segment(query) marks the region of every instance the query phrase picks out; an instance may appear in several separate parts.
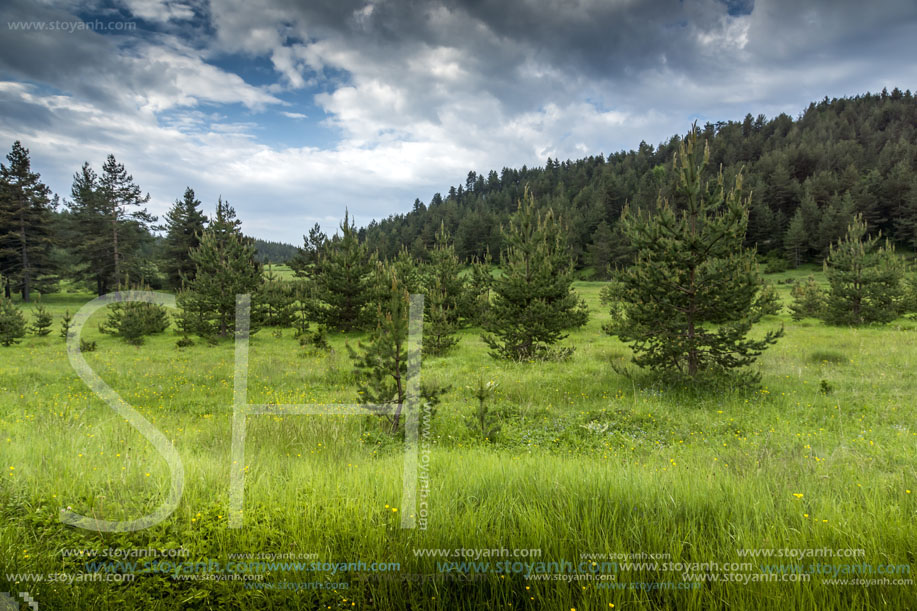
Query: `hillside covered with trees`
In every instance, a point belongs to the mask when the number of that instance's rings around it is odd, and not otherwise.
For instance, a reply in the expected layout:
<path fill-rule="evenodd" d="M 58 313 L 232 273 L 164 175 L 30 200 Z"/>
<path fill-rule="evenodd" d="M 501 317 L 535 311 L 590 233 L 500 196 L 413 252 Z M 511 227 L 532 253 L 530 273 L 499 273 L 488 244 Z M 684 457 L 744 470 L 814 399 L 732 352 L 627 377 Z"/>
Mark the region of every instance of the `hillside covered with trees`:
<path fill-rule="evenodd" d="M 784 114 L 771 118 L 747 115 L 743 121 L 708 123 L 700 127 L 702 135 L 709 143 L 711 166 L 722 166 L 727 182 L 742 170 L 745 192 L 752 194 L 746 245 L 756 245 L 759 253 L 786 258 L 791 265 L 822 260 L 828 253 L 829 245 L 843 236 L 856 213 L 862 214 L 872 233 L 880 230 L 906 252 L 917 250 L 917 100 L 910 91 L 895 90 L 849 98 L 827 99 L 812 104 L 796 119 Z M 541 206 L 550 207 L 565 224 L 578 268 L 594 266 L 600 274 L 610 264 L 627 262 L 632 256 L 618 225 L 624 206 L 652 211 L 660 195 L 673 199 L 677 180 L 671 164 L 683 136 L 676 135 L 657 147 L 642 142 L 637 150 L 592 156 L 574 161 L 547 160 L 544 167 L 492 170 L 485 175 L 470 171 L 464 184 L 452 187 L 445 195 L 436 193 L 428 203 L 416 200 L 412 211 L 369 224 L 360 234 L 383 258 L 394 256 L 403 244 L 419 257 L 432 245 L 441 223 L 454 236 L 457 253 L 463 261 L 501 251 L 500 225 L 505 225 L 527 186 Z"/>

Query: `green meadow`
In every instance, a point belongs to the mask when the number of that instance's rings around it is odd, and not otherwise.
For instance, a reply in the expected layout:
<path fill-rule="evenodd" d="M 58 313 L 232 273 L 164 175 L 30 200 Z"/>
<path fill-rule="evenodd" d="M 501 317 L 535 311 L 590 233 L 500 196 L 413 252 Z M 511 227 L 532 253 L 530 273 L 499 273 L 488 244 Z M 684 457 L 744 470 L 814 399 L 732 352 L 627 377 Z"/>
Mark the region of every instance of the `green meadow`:
<path fill-rule="evenodd" d="M 233 342 L 177 348 L 174 329 L 134 347 L 96 331 L 101 312 L 87 324 L 84 336 L 99 346 L 85 357 L 95 372 L 173 443 L 184 465 L 184 492 L 176 512 L 155 526 L 135 532 L 111 533 L 76 528 L 59 522 L 61 508 L 103 520 L 131 520 L 155 510 L 169 494 L 170 468 L 147 440 L 92 392 L 71 368 L 57 322 L 66 309 L 75 312 L 92 295 L 67 293 L 43 296 L 55 319 L 54 333 L 0 351 L 0 591 L 29 593 L 43 609 L 577 609 L 907 609 L 917 604 L 917 528 L 917 376 L 917 322 L 902 318 L 884 327 L 836 328 L 811 319 L 795 322 L 786 313 L 766 318 L 755 333 L 785 325 L 786 335 L 758 361 L 761 388 L 706 391 L 668 388 L 622 372 L 630 360 L 630 348 L 600 331 L 609 316 L 599 301 L 600 282 L 577 282 L 575 288 L 591 306 L 591 321 L 564 341 L 577 349 L 565 362 L 511 363 L 491 359 L 477 329 L 463 330 L 458 348 L 446 357 L 423 359 L 421 378 L 450 386 L 424 439 L 429 451 L 425 522 L 415 528 L 402 528 L 403 514 L 419 517 L 419 507 L 403 507 L 404 445 L 383 432 L 376 416 L 250 415 L 245 446 L 245 502 L 242 528 L 229 528 L 234 352 Z M 356 387 L 345 345 L 361 336 L 332 334 L 330 353 L 302 348 L 289 329 L 280 336 L 265 328 L 251 339 L 248 397 L 250 403 L 353 403 Z M 477 404 L 472 391 L 481 379 L 497 384 L 490 407 L 501 430 L 489 440 L 468 425 Z M 137 566 L 111 564 L 114 552 L 180 549 L 180 558 L 129 558 Z M 269 553 L 290 562 L 213 571 L 243 557 L 263 560 Z M 790 280 L 813 272 L 804 270 L 769 276 L 787 303 Z"/>

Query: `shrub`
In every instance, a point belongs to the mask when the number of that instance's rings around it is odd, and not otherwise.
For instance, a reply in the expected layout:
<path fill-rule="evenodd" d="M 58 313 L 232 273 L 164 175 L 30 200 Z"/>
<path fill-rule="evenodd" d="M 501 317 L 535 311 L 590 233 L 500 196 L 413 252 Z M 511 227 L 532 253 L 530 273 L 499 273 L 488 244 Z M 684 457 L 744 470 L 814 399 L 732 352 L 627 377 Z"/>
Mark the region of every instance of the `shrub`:
<path fill-rule="evenodd" d="M 825 296 L 824 292 L 818 285 L 813 276 L 809 276 L 804 283 L 797 281 L 791 290 L 791 295 L 793 300 L 789 307 L 793 319 L 797 321 L 807 317 L 821 317 L 825 307 Z"/>
<path fill-rule="evenodd" d="M 26 326 L 26 321 L 20 309 L 9 299 L 0 298 L 0 343 L 4 346 L 9 346 L 13 344 L 19 343 L 20 339 L 25 336 Z"/>

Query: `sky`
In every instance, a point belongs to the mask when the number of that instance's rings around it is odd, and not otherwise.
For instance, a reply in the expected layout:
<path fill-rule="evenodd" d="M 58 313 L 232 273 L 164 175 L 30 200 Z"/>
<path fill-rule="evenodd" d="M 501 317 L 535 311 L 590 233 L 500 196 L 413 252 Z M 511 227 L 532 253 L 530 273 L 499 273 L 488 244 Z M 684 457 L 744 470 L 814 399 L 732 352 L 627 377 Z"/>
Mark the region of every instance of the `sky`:
<path fill-rule="evenodd" d="M 895 88 L 917 90 L 917 2 L 910 0 L 505 0 L 58 0 L 4 0 L 0 5 L 0 145 L 7 153 L 15 139 L 31 150 L 33 166 L 65 203 L 75 173 L 86 160 L 97 170 L 111 152 L 150 196 L 150 212 L 161 215 L 190 185 L 211 212 L 219 195 L 235 207 L 247 234 L 297 244 L 315 222 L 332 232 L 347 208 L 358 224 L 411 210 L 415 197 L 428 203 L 433 194 L 463 183 L 468 172 L 544 164 L 548 157 L 564 160 L 636 148 L 642 140 L 655 145 L 688 130 L 692 121 L 742 120 L 746 113 L 797 116 L 811 101 Z"/>

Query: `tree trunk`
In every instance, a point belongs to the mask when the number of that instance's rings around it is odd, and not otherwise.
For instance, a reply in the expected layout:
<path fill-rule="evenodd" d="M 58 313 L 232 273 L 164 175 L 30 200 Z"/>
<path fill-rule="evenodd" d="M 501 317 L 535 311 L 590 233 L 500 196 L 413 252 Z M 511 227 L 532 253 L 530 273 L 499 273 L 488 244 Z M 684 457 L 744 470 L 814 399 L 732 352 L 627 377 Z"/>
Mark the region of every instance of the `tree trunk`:
<path fill-rule="evenodd" d="M 31 271 L 29 266 L 28 251 L 26 241 L 25 219 L 20 218 L 20 237 L 21 245 L 22 267 L 22 286 L 21 293 L 24 302 L 30 302 L 30 279 Z"/>
<path fill-rule="evenodd" d="M 120 288 L 121 281 L 120 272 L 120 266 L 119 247 L 118 238 L 117 215 L 116 211 L 112 218 L 113 240 L 114 264 L 114 278 L 117 286 Z"/>

